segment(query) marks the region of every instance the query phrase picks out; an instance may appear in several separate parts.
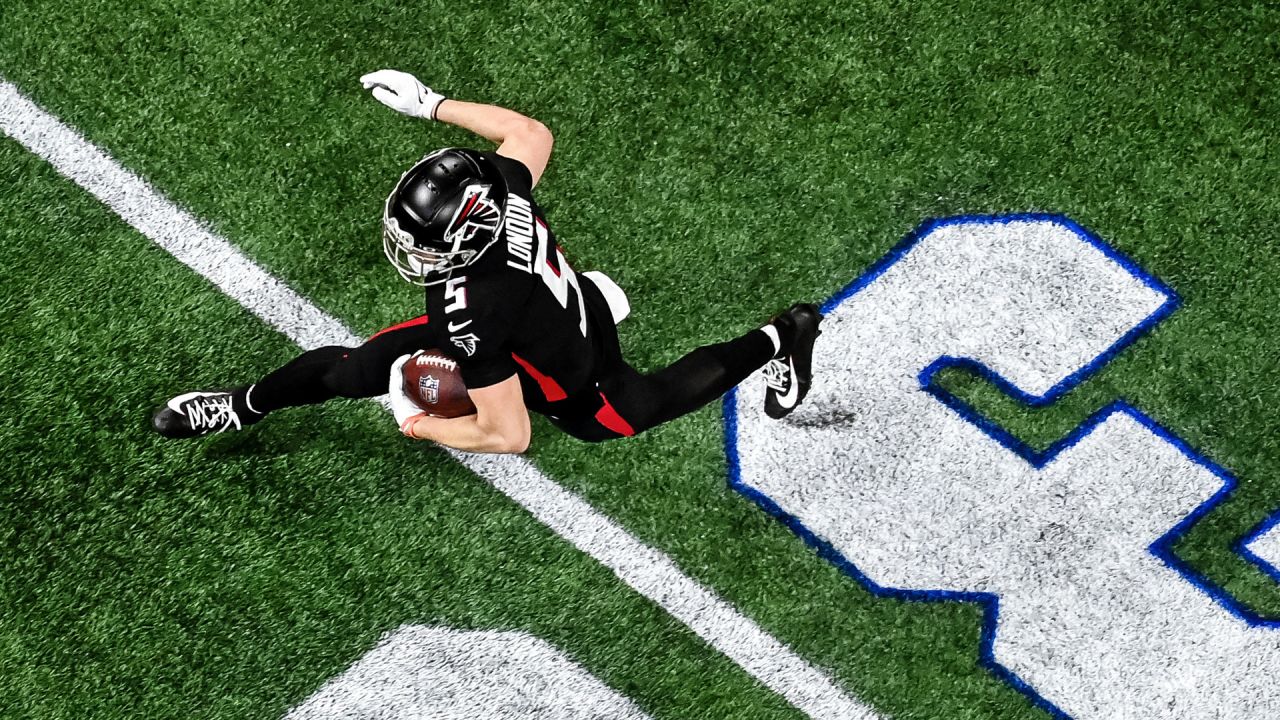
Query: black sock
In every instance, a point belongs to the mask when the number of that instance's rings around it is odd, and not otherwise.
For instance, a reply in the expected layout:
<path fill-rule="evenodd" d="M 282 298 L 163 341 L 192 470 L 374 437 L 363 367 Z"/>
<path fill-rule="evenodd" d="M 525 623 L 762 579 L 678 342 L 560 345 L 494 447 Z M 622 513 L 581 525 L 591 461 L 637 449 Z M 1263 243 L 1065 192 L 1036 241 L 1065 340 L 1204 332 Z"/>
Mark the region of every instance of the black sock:
<path fill-rule="evenodd" d="M 717 399 L 774 357 L 775 351 L 772 339 L 763 332 L 756 330 L 731 341 L 697 348 L 670 366 L 649 376 L 655 387 L 660 388 L 663 396 L 663 409 L 657 416 L 655 424 L 687 413 Z"/>
<path fill-rule="evenodd" d="M 338 346 L 326 346 L 306 352 L 280 368 L 270 373 L 252 386 L 252 394 L 246 403 L 246 393 L 237 391 L 240 406 L 257 418 L 280 408 L 321 403 L 334 398 L 337 394 L 325 381 L 325 375 L 350 352 L 350 348 Z M 245 392 L 249 388 L 240 388 Z"/>
<path fill-rule="evenodd" d="M 242 425 L 251 425 L 264 417 L 266 413 L 258 411 L 252 403 L 252 399 L 249 394 L 254 386 L 244 386 L 231 391 L 232 399 L 232 407 L 240 421 Z"/>

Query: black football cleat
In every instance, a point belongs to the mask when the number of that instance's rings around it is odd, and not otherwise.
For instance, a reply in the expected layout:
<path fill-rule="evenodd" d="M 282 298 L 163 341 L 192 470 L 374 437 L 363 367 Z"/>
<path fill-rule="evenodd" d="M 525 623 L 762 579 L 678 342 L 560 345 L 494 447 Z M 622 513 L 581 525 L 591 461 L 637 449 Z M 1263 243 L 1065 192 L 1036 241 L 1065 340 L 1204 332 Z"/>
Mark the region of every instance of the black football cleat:
<path fill-rule="evenodd" d="M 178 439 L 198 437 L 233 430 L 238 430 L 257 421 L 262 416 L 247 412 L 243 413 L 236 410 L 233 392 L 221 391 L 208 392 L 196 391 L 182 394 L 171 399 L 152 416 L 152 428 L 163 437 Z"/>
<path fill-rule="evenodd" d="M 823 318 L 817 307 L 811 304 L 796 304 L 774 319 L 773 323 L 779 330 L 780 336 L 787 339 L 778 355 L 763 367 L 766 383 L 765 412 L 771 418 L 780 419 L 792 412 L 804 399 L 810 387 L 812 375 L 812 350 L 817 336 L 821 334 L 818 328 Z"/>

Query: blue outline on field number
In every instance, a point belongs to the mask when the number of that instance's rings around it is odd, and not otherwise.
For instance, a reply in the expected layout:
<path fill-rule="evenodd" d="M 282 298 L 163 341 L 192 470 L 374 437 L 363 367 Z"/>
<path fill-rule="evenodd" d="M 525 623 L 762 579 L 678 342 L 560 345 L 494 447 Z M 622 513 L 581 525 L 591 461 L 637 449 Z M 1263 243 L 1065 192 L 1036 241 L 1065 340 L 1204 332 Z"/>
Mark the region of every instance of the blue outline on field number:
<path fill-rule="evenodd" d="M 1040 396 L 1025 393 L 989 368 L 971 359 L 941 356 L 919 373 L 921 388 L 1037 469 L 1043 467 L 1115 413 L 1125 413 L 1184 454 L 1191 461 L 1210 471 L 1222 481 L 1223 487 L 1149 547 L 1149 552 L 1250 627 L 1280 628 L 1280 621 L 1267 619 L 1253 611 L 1175 555 L 1171 548 L 1200 520 L 1233 492 L 1238 482 L 1229 473 L 1124 400 L 1116 401 L 1096 412 L 1066 436 L 1043 451 L 1034 450 L 964 402 L 933 383 L 936 374 L 944 368 L 959 367 L 978 374 L 1009 395 L 1030 406 L 1041 407 L 1052 403 L 1090 376 L 1179 307 L 1181 300 L 1172 290 L 1083 227 L 1060 214 L 971 215 L 928 220 L 906 237 L 857 279 L 822 305 L 824 315 L 869 285 L 910 251 L 918 242 L 940 228 L 960 224 L 1003 224 L 1028 221 L 1049 222 L 1065 227 L 1166 298 L 1161 306 L 1104 352 Z M 924 602 L 972 602 L 982 607 L 984 618 L 980 654 L 981 664 L 1028 696 L 1033 703 L 1056 717 L 1069 719 L 1069 715 L 1038 694 L 1030 685 L 995 660 L 993 648 L 999 620 L 999 597 L 992 593 L 902 590 L 878 586 L 827 541 L 820 538 L 766 495 L 743 482 L 737 445 L 738 425 L 736 388 L 724 397 L 725 441 L 730 486 L 786 525 L 816 551 L 877 596 Z M 1261 560 L 1244 545 L 1280 522 L 1280 512 L 1275 513 L 1241 541 L 1236 550 L 1280 582 L 1280 570 Z"/>
<path fill-rule="evenodd" d="M 1242 537 L 1235 546 L 1236 552 L 1248 561 L 1252 562 L 1261 570 L 1275 581 L 1280 584 L 1280 568 L 1258 555 L 1250 546 L 1255 540 L 1264 535 L 1280 524 L 1280 508 L 1271 514 L 1249 532 Z"/>

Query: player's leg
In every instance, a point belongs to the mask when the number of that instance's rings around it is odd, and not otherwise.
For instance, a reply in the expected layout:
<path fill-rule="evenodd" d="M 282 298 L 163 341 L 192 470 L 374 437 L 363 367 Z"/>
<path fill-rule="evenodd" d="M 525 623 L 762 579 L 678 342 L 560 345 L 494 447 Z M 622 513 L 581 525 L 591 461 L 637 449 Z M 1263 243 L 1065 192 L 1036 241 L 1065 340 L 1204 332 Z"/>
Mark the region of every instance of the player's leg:
<path fill-rule="evenodd" d="M 822 316 L 814 305 L 797 304 L 760 329 L 730 341 L 695 349 L 668 367 L 648 375 L 647 380 L 661 400 L 657 411 L 650 420 L 651 426 L 679 417 L 715 400 L 762 367 L 784 366 L 787 377 L 779 395 L 767 394 L 766 409 L 773 417 L 781 417 L 796 407 L 807 392 L 810 381 L 812 348 Z M 775 379 L 770 379 L 770 388 L 774 387 Z"/>
<path fill-rule="evenodd" d="M 809 387 L 812 347 L 822 317 L 815 306 L 799 303 L 777 317 L 766 326 L 729 341 L 697 348 L 667 367 L 652 373 L 640 374 L 625 365 L 601 382 L 602 407 L 594 418 L 595 424 L 603 427 L 599 437 L 586 437 L 587 432 L 566 430 L 583 439 L 595 440 L 629 436 L 681 416 L 712 402 L 762 367 L 779 363 L 787 375 L 787 385 L 775 396 L 773 392 L 774 380 L 770 380 L 771 392 L 766 401 L 766 410 L 777 417 L 787 414 L 802 400 Z M 772 408 L 775 404 L 784 410 L 776 416 Z"/>
<path fill-rule="evenodd" d="M 430 336 L 424 316 L 379 332 L 359 347 L 328 346 L 307 351 L 253 384 L 224 391 L 196 391 L 176 396 L 153 415 L 153 428 L 165 437 L 184 438 L 201 436 L 252 425 L 269 413 L 282 408 L 316 404 L 338 397 L 353 398 L 372 397 L 386 393 L 389 369 L 399 355 L 430 346 Z"/>

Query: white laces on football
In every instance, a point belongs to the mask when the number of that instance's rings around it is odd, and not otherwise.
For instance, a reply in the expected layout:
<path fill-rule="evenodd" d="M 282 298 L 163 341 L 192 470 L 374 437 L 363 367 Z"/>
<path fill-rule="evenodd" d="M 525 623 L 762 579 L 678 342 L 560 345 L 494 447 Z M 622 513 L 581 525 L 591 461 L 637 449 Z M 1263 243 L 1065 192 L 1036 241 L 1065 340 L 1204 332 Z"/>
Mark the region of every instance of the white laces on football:
<path fill-rule="evenodd" d="M 790 368 L 788 363 L 781 359 L 773 359 L 763 367 L 763 372 L 767 386 L 778 393 L 785 393 L 790 385 Z"/>
<path fill-rule="evenodd" d="M 241 422 L 233 408 L 230 394 L 209 395 L 192 399 L 183 408 L 192 429 L 198 431 L 209 430 L 220 432 L 226 430 L 232 426 L 237 430 L 241 429 Z"/>

